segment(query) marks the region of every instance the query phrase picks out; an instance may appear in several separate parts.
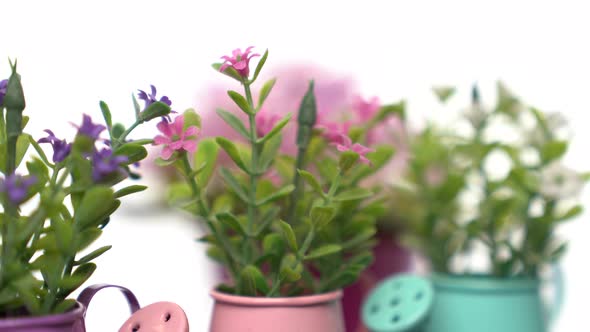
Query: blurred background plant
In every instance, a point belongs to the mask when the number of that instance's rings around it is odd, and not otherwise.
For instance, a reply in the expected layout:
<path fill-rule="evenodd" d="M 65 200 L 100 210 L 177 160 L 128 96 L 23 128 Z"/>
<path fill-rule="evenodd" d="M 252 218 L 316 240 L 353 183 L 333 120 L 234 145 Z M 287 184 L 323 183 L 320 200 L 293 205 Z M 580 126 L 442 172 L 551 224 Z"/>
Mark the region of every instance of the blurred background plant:
<path fill-rule="evenodd" d="M 487 273 L 501 277 L 520 275 L 537 277 L 540 269 L 546 265 L 558 261 L 566 250 L 567 242 L 558 238 L 556 231 L 561 224 L 579 215 L 583 208 L 576 199 L 589 176 L 564 166 L 563 162 L 571 137 L 565 118 L 560 113 L 546 113 L 524 104 L 502 83 L 497 83 L 497 102 L 493 108 L 484 107 L 477 86 L 473 86 L 470 106 L 462 112 L 457 122 L 461 130 L 442 129 L 431 123 L 423 130 L 410 137 L 411 158 L 403 178 L 392 187 L 391 212 L 404 227 L 404 242 L 422 253 L 430 263 L 434 271 L 444 273 Z M 468 256 L 478 248 L 484 248 L 488 259 L 487 266 L 474 267 Z M 454 94 L 454 88 L 441 87 L 433 90 L 443 104 Z"/>

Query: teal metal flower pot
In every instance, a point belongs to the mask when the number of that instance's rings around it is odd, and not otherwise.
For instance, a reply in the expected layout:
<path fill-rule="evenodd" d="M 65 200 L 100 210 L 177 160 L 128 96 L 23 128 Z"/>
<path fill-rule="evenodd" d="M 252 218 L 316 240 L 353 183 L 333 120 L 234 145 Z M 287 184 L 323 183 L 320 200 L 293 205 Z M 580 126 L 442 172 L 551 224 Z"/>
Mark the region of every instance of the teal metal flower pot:
<path fill-rule="evenodd" d="M 474 332 L 546 332 L 560 305 L 561 293 L 561 278 L 556 278 L 557 295 L 556 302 L 550 310 L 545 307 L 540 297 L 540 282 L 534 279 L 516 278 L 496 278 L 488 276 L 465 276 L 437 274 L 428 279 L 411 276 L 392 277 L 379 285 L 367 299 L 363 308 L 363 320 L 372 332 Z"/>

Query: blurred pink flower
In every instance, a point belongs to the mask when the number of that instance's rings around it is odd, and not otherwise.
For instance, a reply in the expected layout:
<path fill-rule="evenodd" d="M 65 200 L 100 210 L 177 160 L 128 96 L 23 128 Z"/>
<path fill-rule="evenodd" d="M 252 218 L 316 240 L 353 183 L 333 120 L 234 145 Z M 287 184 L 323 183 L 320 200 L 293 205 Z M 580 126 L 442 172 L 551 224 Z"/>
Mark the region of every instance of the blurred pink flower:
<path fill-rule="evenodd" d="M 366 100 L 359 96 L 355 96 L 352 106 L 354 111 L 356 115 L 356 120 L 358 124 L 363 124 L 375 117 L 380 109 L 381 105 L 379 98 L 375 96 L 368 100 Z"/>
<path fill-rule="evenodd" d="M 428 185 L 434 187 L 436 187 L 442 184 L 446 178 L 447 175 L 444 169 L 438 166 L 434 165 L 428 167 L 425 173 L 425 180 Z"/>
<path fill-rule="evenodd" d="M 275 125 L 281 118 L 280 114 L 268 112 L 266 109 L 263 109 L 257 113 L 256 118 L 256 129 L 258 137 L 262 137 L 269 133 Z"/>
<path fill-rule="evenodd" d="M 157 126 L 158 130 L 164 135 L 157 135 L 154 139 L 154 145 L 164 145 L 161 155 L 162 158 L 166 160 L 170 158 L 175 151 L 195 152 L 197 146 L 196 141 L 199 130 L 196 126 L 191 126 L 184 130 L 184 117 L 180 115 L 175 118 L 173 123 L 169 123 L 165 120 L 162 120 Z"/>
<path fill-rule="evenodd" d="M 341 139 L 342 143 L 337 143 L 335 144 L 338 151 L 342 152 L 349 151 L 353 151 L 359 155 L 359 160 L 363 163 L 370 165 L 372 164 L 370 160 L 366 158 L 366 154 L 375 150 L 366 147 L 358 143 L 353 144 L 350 138 L 346 135 L 342 135 Z"/>
<path fill-rule="evenodd" d="M 316 128 L 322 130 L 322 136 L 327 139 L 330 143 L 334 143 L 343 144 L 342 136 L 347 136 L 351 125 L 350 121 L 340 122 L 330 121 L 326 120 L 325 116 L 319 115 L 317 121 Z"/>
<path fill-rule="evenodd" d="M 231 56 L 223 56 L 220 58 L 224 60 L 224 62 L 220 68 L 220 72 L 224 72 L 227 67 L 233 67 L 242 77 L 247 78 L 249 75 L 249 62 L 251 58 L 256 56 L 260 56 L 260 54 L 250 54 L 251 50 L 254 46 L 249 46 L 243 53 L 240 48 L 234 49 Z"/>

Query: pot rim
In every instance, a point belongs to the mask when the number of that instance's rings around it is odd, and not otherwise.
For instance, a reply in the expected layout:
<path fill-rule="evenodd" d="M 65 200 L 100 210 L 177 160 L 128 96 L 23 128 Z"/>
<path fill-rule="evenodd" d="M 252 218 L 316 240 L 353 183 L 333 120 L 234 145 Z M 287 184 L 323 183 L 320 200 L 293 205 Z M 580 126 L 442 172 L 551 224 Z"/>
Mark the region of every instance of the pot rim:
<path fill-rule="evenodd" d="M 242 296 L 223 293 L 214 289 L 210 291 L 210 296 L 217 302 L 221 302 L 240 306 L 259 307 L 294 307 L 318 305 L 339 300 L 342 298 L 342 290 L 338 290 L 326 293 L 292 297 L 278 297 L 274 298 Z"/>
<path fill-rule="evenodd" d="M 37 327 L 72 322 L 80 317 L 84 317 L 86 308 L 79 302 L 77 300 L 74 308 L 64 313 L 58 314 L 53 314 L 41 316 L 27 316 L 4 318 L 5 319 L 0 318 L 0 327 L 4 328 L 9 327 Z"/>
<path fill-rule="evenodd" d="M 528 277 L 509 277 L 505 278 L 484 274 L 455 274 L 433 273 L 431 278 L 434 286 L 438 288 L 452 289 L 468 291 L 487 291 L 491 292 L 506 291 L 514 292 L 515 291 L 521 291 L 525 292 L 532 291 L 537 291 L 540 283 L 539 279 Z"/>

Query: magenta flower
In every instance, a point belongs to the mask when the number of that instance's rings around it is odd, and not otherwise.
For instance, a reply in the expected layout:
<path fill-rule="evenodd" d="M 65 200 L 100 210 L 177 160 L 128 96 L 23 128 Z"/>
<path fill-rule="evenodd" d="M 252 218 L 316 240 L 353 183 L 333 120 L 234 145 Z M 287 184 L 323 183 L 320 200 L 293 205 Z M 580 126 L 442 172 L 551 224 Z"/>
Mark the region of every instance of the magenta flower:
<path fill-rule="evenodd" d="M 347 137 L 351 124 L 349 121 L 341 122 L 330 121 L 326 120 L 324 116 L 320 114 L 317 121 L 316 128 L 322 130 L 322 136 L 332 144 L 344 144 L 343 137 Z"/>
<path fill-rule="evenodd" d="M 341 139 L 342 143 L 337 143 L 335 144 L 338 151 L 342 152 L 349 151 L 353 151 L 359 155 L 359 159 L 362 163 L 370 165 L 372 164 L 370 160 L 366 158 L 366 154 L 375 150 L 366 147 L 358 143 L 353 144 L 350 138 L 346 135 L 342 135 Z"/>
<path fill-rule="evenodd" d="M 365 123 L 375 117 L 381 107 L 380 101 L 378 97 L 373 97 L 368 100 L 364 100 L 361 96 L 356 96 L 353 101 L 353 109 L 357 116 L 357 121 L 361 124 Z"/>
<path fill-rule="evenodd" d="M 42 138 L 38 140 L 38 143 L 47 143 L 51 144 L 54 152 L 52 160 L 57 163 L 63 161 L 69 154 L 71 150 L 72 145 L 71 143 L 67 143 L 65 139 L 61 140 L 57 138 L 51 130 L 47 129 L 45 131 L 49 136 Z"/>
<path fill-rule="evenodd" d="M 249 62 L 251 58 L 257 56 L 261 56 L 258 53 L 254 54 L 250 54 L 251 50 L 254 46 L 249 46 L 243 53 L 240 48 L 233 50 L 231 58 L 230 56 L 223 56 L 220 58 L 224 60 L 224 62 L 220 68 L 220 72 L 224 72 L 227 67 L 233 67 L 243 78 L 247 78 L 249 75 Z"/>
<path fill-rule="evenodd" d="M 271 113 L 263 109 L 256 114 L 256 129 L 258 137 L 262 137 L 269 133 L 275 125 L 281 118 L 280 114 L 275 113 Z"/>
<path fill-rule="evenodd" d="M 33 176 L 23 176 L 16 174 L 10 174 L 6 178 L 0 179 L 0 192 L 5 193 L 12 204 L 17 205 L 21 203 L 26 199 L 29 188 L 35 184 L 38 180 Z"/>
<path fill-rule="evenodd" d="M 0 81 L 0 105 L 4 104 L 3 103 L 3 100 L 5 96 L 7 91 L 7 88 L 8 80 L 6 79 Z"/>
<path fill-rule="evenodd" d="M 184 117 L 180 115 L 175 118 L 173 123 L 169 123 L 165 121 L 161 121 L 157 126 L 158 130 L 164 135 L 157 135 L 154 139 L 154 145 L 164 145 L 161 155 L 162 158 L 166 160 L 170 158 L 175 151 L 195 152 L 197 146 L 196 141 L 199 130 L 196 126 L 191 126 L 184 130 Z"/>

